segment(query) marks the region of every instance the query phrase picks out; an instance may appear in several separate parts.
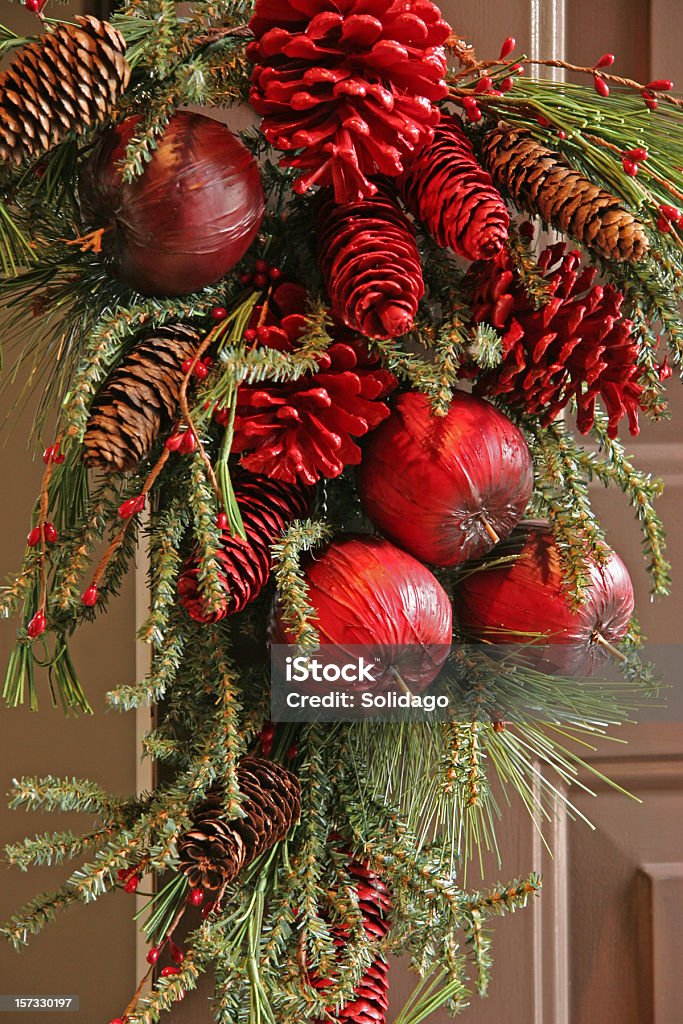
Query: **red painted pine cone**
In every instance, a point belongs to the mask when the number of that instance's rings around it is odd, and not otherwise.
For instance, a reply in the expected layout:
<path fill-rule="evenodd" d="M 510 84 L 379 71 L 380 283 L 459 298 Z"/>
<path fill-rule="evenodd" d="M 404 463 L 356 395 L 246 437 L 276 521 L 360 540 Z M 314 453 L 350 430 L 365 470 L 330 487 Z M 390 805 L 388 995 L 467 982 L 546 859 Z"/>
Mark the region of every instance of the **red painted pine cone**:
<path fill-rule="evenodd" d="M 339 323 L 331 328 L 336 340 L 320 359 L 318 372 L 304 374 L 295 381 L 242 386 L 238 393 L 232 451 L 242 453 L 241 464 L 249 471 L 291 483 L 299 481 L 312 485 L 322 477 L 332 478 L 340 475 L 346 465 L 357 465 L 362 454 L 354 440 L 378 426 L 390 414 L 384 400 L 398 384 L 395 376 L 378 365 L 378 358 L 370 356 L 365 345 Z M 299 338 L 306 327 L 307 292 L 297 285 L 286 284 L 275 290 L 265 322 L 258 330 L 259 343 L 283 351 L 295 351 Z"/>
<path fill-rule="evenodd" d="M 250 25 L 256 39 L 246 51 L 254 65 L 250 102 L 263 119 L 261 128 L 270 145 L 285 152 L 282 162 L 303 171 L 294 188 L 302 193 L 313 185 L 333 186 L 338 203 L 355 200 L 375 194 L 375 186 L 368 178 L 376 174 L 395 176 L 402 170 L 401 159 L 429 138 L 440 114 L 434 103 L 447 96 L 445 55 L 442 45 L 451 32 L 438 7 L 427 0 L 414 0 L 408 6 L 397 0 L 371 0 L 362 4 L 356 0 L 308 0 L 258 0 Z"/>
<path fill-rule="evenodd" d="M 375 197 L 357 203 L 336 205 L 329 195 L 320 204 L 317 215 L 318 259 L 335 315 L 353 329 L 370 338 L 388 338 L 400 336 L 411 329 L 424 288 L 419 255 L 412 226 L 388 192 L 382 189 Z"/>
<path fill-rule="evenodd" d="M 437 676 L 449 652 L 452 633 L 452 611 L 447 594 L 431 572 L 413 557 L 386 541 L 372 536 L 343 535 L 309 561 L 305 571 L 309 603 L 315 611 L 315 625 L 321 643 L 340 648 L 342 655 L 348 646 L 373 645 L 380 660 L 372 670 L 376 681 L 372 686 L 366 681 L 347 684 L 349 690 L 381 690 L 395 687 L 395 669 L 410 688 L 417 691 L 425 689 Z M 281 610 L 276 603 L 271 630 L 271 641 L 276 644 L 295 643 L 295 638 L 281 618 Z"/>
<path fill-rule="evenodd" d="M 446 417 L 433 415 L 428 399 L 418 392 L 401 393 L 393 403 L 392 413 L 368 441 L 359 472 L 359 491 L 363 505 L 376 527 L 419 560 L 438 565 L 454 565 L 482 555 L 494 546 L 495 538 L 505 538 L 524 515 L 533 487 L 532 459 L 521 431 L 495 407 L 464 392 L 456 392 Z"/>
<path fill-rule="evenodd" d="M 338 1010 L 329 1009 L 330 1020 L 338 1024 L 384 1024 L 388 1007 L 388 963 L 381 957 L 377 957 L 355 989 L 354 997 Z M 388 887 L 376 874 L 363 864 L 354 860 L 346 867 L 355 883 L 366 934 L 378 943 L 387 937 L 390 925 L 389 921 L 392 905 Z M 346 935 L 342 929 L 333 929 L 335 946 L 341 950 L 346 944 Z M 315 979 L 313 983 L 317 989 L 323 990 L 333 983 L 333 979 Z"/>
<path fill-rule="evenodd" d="M 543 670 L 575 675 L 589 675 L 605 660 L 606 654 L 600 638 L 612 644 L 626 636 L 634 607 L 633 587 L 626 566 L 614 551 L 607 549 L 605 564 L 588 563 L 587 570 L 590 580 L 590 590 L 578 610 L 573 610 L 568 599 L 558 549 L 547 523 L 525 523 L 513 538 L 517 543 L 518 556 L 514 562 L 483 568 L 466 576 L 455 589 L 454 604 L 459 624 L 466 633 L 487 643 L 516 645 L 546 645 L 538 660 Z M 525 661 L 531 659 L 531 650 L 524 649 Z"/>
<path fill-rule="evenodd" d="M 422 147 L 399 180 L 399 188 L 404 201 L 413 214 L 422 221 L 439 245 L 450 248 L 470 260 L 490 259 L 499 253 L 507 241 L 510 218 L 504 202 L 492 182 L 490 175 L 476 160 L 471 143 L 463 131 L 459 119 L 444 115 L 434 133 L 434 141 Z"/>
<path fill-rule="evenodd" d="M 268 580 L 271 567 L 270 546 L 282 535 L 289 522 L 306 515 L 311 501 L 311 490 L 301 485 L 293 486 L 264 477 L 252 476 L 239 480 L 235 487 L 235 495 L 240 507 L 247 540 L 232 536 L 227 528 L 223 532 L 219 557 L 221 565 L 221 579 L 225 592 L 225 599 L 220 608 L 214 611 L 207 609 L 200 586 L 200 566 L 192 559 L 184 570 L 178 582 L 178 591 L 182 605 L 193 619 L 200 622 L 214 622 L 239 612 L 251 601 L 255 599 Z"/>
<path fill-rule="evenodd" d="M 593 424 L 596 401 L 600 398 L 607 412 L 609 436 L 616 437 L 621 419 L 626 415 L 632 435 L 639 433 L 638 414 L 643 393 L 638 362 L 638 346 L 632 322 L 620 315 L 624 296 L 611 285 L 594 284 L 597 271 L 591 267 L 581 268 L 579 252 L 566 253 L 563 243 L 547 248 L 538 261 L 540 270 L 544 272 L 550 291 L 546 305 L 537 310 L 514 271 L 509 255 L 504 251 L 496 259 L 473 266 L 468 274 L 472 297 L 471 306 L 476 323 L 489 323 L 501 332 L 504 356 L 500 365 L 480 376 L 474 389 L 478 394 L 502 397 L 507 402 L 541 418 L 544 423 L 552 421 L 573 398 L 578 405 L 577 426 L 585 434 Z"/>

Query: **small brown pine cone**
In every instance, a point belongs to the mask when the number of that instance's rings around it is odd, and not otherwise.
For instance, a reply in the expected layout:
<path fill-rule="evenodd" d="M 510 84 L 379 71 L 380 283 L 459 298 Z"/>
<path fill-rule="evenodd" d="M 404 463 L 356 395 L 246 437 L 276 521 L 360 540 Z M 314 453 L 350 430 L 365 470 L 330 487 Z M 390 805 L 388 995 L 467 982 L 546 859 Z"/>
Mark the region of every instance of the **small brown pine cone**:
<path fill-rule="evenodd" d="M 449 247 L 469 260 L 491 259 L 499 253 L 507 241 L 510 218 L 503 199 L 495 188 L 489 174 L 476 160 L 471 142 L 464 133 L 459 120 L 450 116 L 443 116 L 434 133 L 434 140 L 420 150 L 416 158 L 408 163 L 406 171 L 399 179 L 400 194 L 410 211 L 422 221 L 440 246 Z"/>
<path fill-rule="evenodd" d="M 324 193 L 317 212 L 318 258 L 334 313 L 349 327 L 369 338 L 388 338 L 400 336 L 411 329 L 424 288 L 421 266 L 412 226 L 387 189 L 380 189 L 375 196 L 354 203 L 336 204 L 330 193 Z"/>
<path fill-rule="evenodd" d="M 546 222 L 606 259 L 638 261 L 648 250 L 648 243 L 643 224 L 623 207 L 620 200 L 590 181 L 579 171 L 568 165 L 559 154 L 544 147 L 525 129 L 499 126 L 485 136 L 482 148 L 483 160 L 497 186 L 510 194 L 517 206 L 539 216 Z"/>
<path fill-rule="evenodd" d="M 251 601 L 255 599 L 268 580 L 271 567 L 271 546 L 284 532 L 287 525 L 295 519 L 305 516 L 309 508 L 313 491 L 302 483 L 291 484 L 257 475 L 244 475 L 235 484 L 235 496 L 240 508 L 247 541 L 233 536 L 227 528 L 223 531 L 221 548 L 219 554 L 221 582 L 225 591 L 225 600 L 218 610 L 207 610 L 200 586 L 200 568 L 195 558 L 191 558 L 178 581 L 178 590 L 181 602 L 188 613 L 197 622 L 214 622 L 239 612 Z"/>
<path fill-rule="evenodd" d="M 79 133 L 106 120 L 130 78 L 130 68 L 125 58 L 126 44 L 120 32 L 110 24 L 90 16 L 78 16 L 75 24 L 62 24 L 21 50 L 13 62 L 0 76 L 0 161 L 18 165 L 26 158 L 39 157 L 61 141 L 71 132 Z"/>
<path fill-rule="evenodd" d="M 198 330 L 187 325 L 176 324 L 155 329 L 153 335 L 139 341 L 109 378 L 93 402 L 84 438 L 84 461 L 88 466 L 119 472 L 135 468 L 141 460 L 149 455 L 162 430 L 170 425 L 177 411 L 181 385 L 185 375 L 182 369 L 183 363 L 194 355 L 202 336 Z"/>
<path fill-rule="evenodd" d="M 190 886 L 215 891 L 233 880 L 243 868 L 284 838 L 300 816 L 301 798 L 299 781 L 291 772 L 275 762 L 256 757 L 246 756 L 240 762 L 236 773 L 242 798 L 241 810 L 245 816 L 228 821 L 223 818 L 221 787 L 214 787 L 208 792 L 205 799 L 192 813 L 192 827 L 178 839 L 180 870 L 187 876 Z"/>

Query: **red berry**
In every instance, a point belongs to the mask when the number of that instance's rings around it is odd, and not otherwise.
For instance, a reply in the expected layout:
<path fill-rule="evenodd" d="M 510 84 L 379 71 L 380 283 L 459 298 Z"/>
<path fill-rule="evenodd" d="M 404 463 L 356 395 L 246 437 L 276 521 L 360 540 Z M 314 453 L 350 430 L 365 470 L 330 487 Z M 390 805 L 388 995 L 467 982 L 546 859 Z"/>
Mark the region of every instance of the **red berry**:
<path fill-rule="evenodd" d="M 671 230 L 671 223 L 665 216 L 661 215 L 657 219 L 656 224 L 658 229 L 663 233 L 669 233 Z"/>
<path fill-rule="evenodd" d="M 567 139 L 567 134 L 565 130 L 563 129 L 559 129 L 557 134 L 559 138 L 563 141 Z"/>
<path fill-rule="evenodd" d="M 140 879 L 140 875 L 134 874 L 127 880 L 124 886 L 124 891 L 129 894 L 135 893 L 139 885 Z"/>
<path fill-rule="evenodd" d="M 161 978 L 179 974 L 180 972 L 178 967 L 167 966 L 163 968 L 160 974 Z"/>
<path fill-rule="evenodd" d="M 264 739 L 270 739 L 272 740 L 275 735 L 277 726 L 272 722 L 266 722 L 263 726 L 260 733 L 260 738 L 263 742 Z"/>
<path fill-rule="evenodd" d="M 117 870 L 117 877 L 119 881 L 124 881 L 129 874 L 131 869 L 126 867 L 127 868 L 121 868 Z"/>
<path fill-rule="evenodd" d="M 257 334 L 256 330 L 253 328 L 247 328 L 244 333 L 244 340 L 248 343 L 252 343 L 256 340 Z"/>
<path fill-rule="evenodd" d="M 188 454 L 194 452 L 196 448 L 196 439 L 194 433 L 191 431 L 186 431 L 183 435 L 182 444 L 180 450 L 184 453 Z"/>
<path fill-rule="evenodd" d="M 119 516 L 123 519 L 127 519 L 131 517 L 144 509 L 145 503 L 145 495 L 142 494 L 126 500 L 118 508 Z"/>
<path fill-rule="evenodd" d="M 543 115 L 537 115 L 537 122 L 541 127 L 546 128 L 550 127 L 551 122 Z"/>
<path fill-rule="evenodd" d="M 56 445 L 47 447 L 44 452 L 42 457 L 45 464 L 48 464 L 53 461 L 53 457 L 56 449 Z"/>
<path fill-rule="evenodd" d="M 286 753 L 286 757 L 288 760 L 292 760 L 297 757 L 298 753 L 298 744 L 295 742 L 293 742 L 288 749 Z"/>
<path fill-rule="evenodd" d="M 269 277 L 271 281 L 275 282 L 279 280 L 282 276 L 282 271 L 277 267 L 271 267 L 269 271 Z"/>
<path fill-rule="evenodd" d="M 193 888 L 189 894 L 187 899 L 189 904 L 195 907 L 199 907 L 203 903 L 205 896 L 204 891 L 200 888 Z"/>
<path fill-rule="evenodd" d="M 518 75 L 524 75 L 524 68 L 521 64 L 517 64 L 511 67 L 510 71 Z"/>
<path fill-rule="evenodd" d="M 40 543 L 41 535 L 41 531 L 39 527 L 33 527 L 27 537 L 27 545 L 30 547 L 36 547 Z"/>
<path fill-rule="evenodd" d="M 46 542 L 51 543 L 56 543 L 58 539 L 58 534 L 54 524 L 48 521 L 44 524 L 43 531 Z"/>
<path fill-rule="evenodd" d="M 201 914 L 202 919 L 206 919 L 210 915 L 214 908 L 216 902 L 212 901 L 205 905 L 202 909 Z"/>
<path fill-rule="evenodd" d="M 614 54 L 610 53 L 604 53 L 599 59 L 594 66 L 597 69 L 611 66 L 614 62 L 615 58 Z"/>
<path fill-rule="evenodd" d="M 207 377 L 209 372 L 208 368 L 204 363 L 200 362 L 195 367 L 194 372 L 194 376 L 199 380 L 205 380 Z"/>
<path fill-rule="evenodd" d="M 93 584 L 85 590 L 81 598 L 82 604 L 88 607 L 93 607 L 96 605 L 98 598 L 98 589 L 97 585 Z"/>
<path fill-rule="evenodd" d="M 463 106 L 466 110 L 477 107 L 477 102 L 475 98 L 471 95 L 463 95 L 461 98 L 461 102 Z"/>
<path fill-rule="evenodd" d="M 151 965 L 157 964 L 160 954 L 160 949 L 157 947 L 151 947 L 147 953 L 146 958 L 147 962 Z"/>
<path fill-rule="evenodd" d="M 220 425 L 226 426 L 230 418 L 230 410 L 223 407 L 216 407 L 213 414 L 214 421 Z"/>
<path fill-rule="evenodd" d="M 628 176 L 635 177 L 637 176 L 639 168 L 638 164 L 634 161 L 627 158 L 622 158 L 622 164 L 624 171 Z"/>
<path fill-rule="evenodd" d="M 184 438 L 184 433 L 176 433 L 168 437 L 165 443 L 165 447 L 169 452 L 177 451 L 181 448 Z"/>
<path fill-rule="evenodd" d="M 504 41 L 500 49 L 499 60 L 504 60 L 513 52 L 516 46 L 516 42 L 515 37 L 509 36 Z"/>
<path fill-rule="evenodd" d="M 192 359 L 187 359 L 183 362 L 181 367 L 183 374 L 187 375 L 190 371 L 192 366 Z"/>
<path fill-rule="evenodd" d="M 486 93 L 490 91 L 493 84 L 492 79 L 487 75 L 483 75 L 478 81 L 474 88 L 475 93 Z"/>
<path fill-rule="evenodd" d="M 223 530 L 227 529 L 229 525 L 228 515 L 224 512 L 219 512 L 216 518 L 216 525 L 218 529 Z"/>
<path fill-rule="evenodd" d="M 247 271 L 246 273 L 242 273 L 239 277 L 239 280 L 242 285 L 245 286 L 249 285 L 251 283 L 253 275 Z"/>
<path fill-rule="evenodd" d="M 601 76 L 594 74 L 593 77 L 593 82 L 596 93 L 604 98 L 608 97 L 610 92 L 609 87 L 606 82 Z"/>
<path fill-rule="evenodd" d="M 535 229 L 533 224 L 530 220 L 526 220 L 521 224 L 519 228 L 520 234 L 525 239 L 529 240 L 533 239 L 535 233 Z"/>
<path fill-rule="evenodd" d="M 669 91 L 673 89 L 674 83 L 670 80 L 661 79 L 657 80 L 654 80 L 646 84 L 645 88 L 648 90 L 659 91 Z"/>
<path fill-rule="evenodd" d="M 215 321 L 219 322 L 227 318 L 228 312 L 226 308 L 222 306 L 216 306 L 211 311 L 211 316 Z"/>
<path fill-rule="evenodd" d="M 468 120 L 475 123 L 481 120 L 483 115 L 481 111 L 478 106 L 467 109 L 467 116 Z"/>
<path fill-rule="evenodd" d="M 514 85 L 514 80 L 509 77 L 500 82 L 499 87 L 498 87 L 501 93 L 506 93 L 512 89 Z"/>
<path fill-rule="evenodd" d="M 33 639 L 37 638 L 45 631 L 47 624 L 46 617 L 43 611 L 38 611 L 33 617 L 28 624 L 27 629 L 28 636 Z"/>
<path fill-rule="evenodd" d="M 638 147 L 624 152 L 623 156 L 637 162 L 642 162 L 648 159 L 648 150 L 642 147 Z"/>
<path fill-rule="evenodd" d="M 668 355 L 664 360 L 662 364 L 658 367 L 658 371 L 659 379 L 663 381 L 671 377 L 673 372 L 671 367 L 668 364 Z"/>
<path fill-rule="evenodd" d="M 185 955 L 182 949 L 175 944 L 172 940 L 170 940 L 169 947 L 170 956 L 174 963 L 179 965 L 182 964 L 185 958 Z"/>
<path fill-rule="evenodd" d="M 260 274 L 263 274 L 268 272 L 270 268 L 269 264 L 263 259 L 256 259 L 254 266 L 255 271 Z"/>
<path fill-rule="evenodd" d="M 647 108 L 651 111 L 655 111 L 658 107 L 658 100 L 655 96 L 651 95 L 643 94 L 644 101 Z"/>
<path fill-rule="evenodd" d="M 265 287 L 269 280 L 267 275 L 262 273 L 254 275 L 254 285 L 259 288 Z"/>
<path fill-rule="evenodd" d="M 37 14 L 41 12 L 46 4 L 47 0 L 25 0 L 25 7 L 31 12 Z"/>
<path fill-rule="evenodd" d="M 121 1018 L 115 1018 L 110 1021 L 109 1024 L 124 1024 L 124 1020 Z"/>

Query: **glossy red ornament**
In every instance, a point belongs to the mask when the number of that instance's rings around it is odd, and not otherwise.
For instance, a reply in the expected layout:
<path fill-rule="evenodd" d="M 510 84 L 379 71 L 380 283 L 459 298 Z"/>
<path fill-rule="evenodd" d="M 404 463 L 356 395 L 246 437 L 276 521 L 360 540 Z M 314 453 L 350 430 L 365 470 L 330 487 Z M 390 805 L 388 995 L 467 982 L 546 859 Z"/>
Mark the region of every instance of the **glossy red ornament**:
<path fill-rule="evenodd" d="M 628 572 L 620 557 L 605 545 L 605 563 L 588 562 L 586 570 L 590 583 L 588 593 L 578 610 L 572 609 L 566 590 L 558 548 L 547 522 L 524 523 L 519 532 L 518 556 L 512 563 L 491 566 L 468 574 L 455 589 L 454 606 L 459 624 L 465 633 L 487 642 L 498 644 L 547 645 L 539 655 L 539 664 L 545 669 L 573 675 L 588 675 L 606 659 L 605 643 L 614 644 L 626 635 L 634 607 L 634 592 Z M 525 650 L 525 659 L 530 657 L 529 651 Z"/>
<path fill-rule="evenodd" d="M 84 165 L 79 184 L 79 199 L 85 224 L 93 230 L 103 228 L 102 255 L 111 274 L 145 295 L 179 295 L 197 291 L 223 277 L 242 257 L 258 232 L 264 212 L 263 192 L 258 167 L 244 145 L 225 125 L 197 113 L 177 112 L 158 141 L 158 147 L 141 176 L 124 184 L 119 166 L 136 131 L 139 119 L 129 118 L 106 133 Z"/>
<path fill-rule="evenodd" d="M 322 644 L 345 648 L 350 645 L 374 645 L 380 660 L 375 670 L 377 689 L 395 688 L 394 668 L 411 690 L 422 691 L 435 679 L 449 652 L 452 633 L 452 617 L 450 601 L 441 585 L 427 568 L 411 556 L 383 539 L 367 535 L 346 535 L 338 539 L 309 561 L 305 574 L 310 605 L 315 609 L 315 625 Z M 282 619 L 280 609 L 276 604 L 271 631 L 271 641 L 278 644 L 294 643 L 295 639 Z M 368 689 L 368 683 L 348 684 L 349 689 Z"/>
<path fill-rule="evenodd" d="M 451 31 L 438 6 L 426 0 L 329 0 L 257 0 L 250 26 L 256 39 L 247 47 L 247 55 L 254 64 L 250 102 L 263 119 L 261 130 L 272 147 L 285 151 L 282 163 L 302 171 L 293 188 L 301 193 L 315 185 L 333 186 L 337 203 L 355 201 L 376 193 L 375 174 L 393 176 L 402 171 L 402 160 L 428 139 L 440 116 L 436 103 L 447 96 L 445 42 Z"/>
<path fill-rule="evenodd" d="M 359 471 L 359 492 L 365 509 L 377 528 L 420 560 L 439 565 L 455 565 L 488 552 L 497 539 L 507 537 L 524 513 L 533 488 L 532 459 L 521 431 L 492 405 L 467 393 L 456 392 L 446 417 L 434 416 L 427 397 L 414 391 L 397 396 L 390 416 L 369 439 Z"/>
<path fill-rule="evenodd" d="M 82 604 L 87 607 L 93 607 L 97 604 L 98 596 L 98 589 L 97 585 L 93 584 L 84 591 L 81 598 Z"/>
<path fill-rule="evenodd" d="M 27 626 L 27 633 L 30 638 L 33 639 L 37 638 L 45 632 L 47 625 L 46 617 L 43 611 L 38 611 L 31 619 Z"/>
<path fill-rule="evenodd" d="M 188 903 L 193 907 L 197 907 L 201 906 L 205 898 L 205 892 L 200 888 L 198 887 L 191 890 L 187 898 Z"/>

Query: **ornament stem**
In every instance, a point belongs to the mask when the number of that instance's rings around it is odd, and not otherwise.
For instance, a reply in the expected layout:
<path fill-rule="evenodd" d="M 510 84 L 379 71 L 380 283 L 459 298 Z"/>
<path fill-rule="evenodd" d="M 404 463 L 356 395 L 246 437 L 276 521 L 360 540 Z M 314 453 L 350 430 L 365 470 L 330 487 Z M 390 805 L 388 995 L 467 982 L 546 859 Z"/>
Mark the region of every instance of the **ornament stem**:
<path fill-rule="evenodd" d="M 401 675 L 400 674 L 395 667 L 392 667 L 391 672 L 399 687 L 403 694 L 409 696 L 413 696 L 412 692 Z"/>
<path fill-rule="evenodd" d="M 626 655 L 605 638 L 598 630 L 593 635 L 593 640 L 601 646 L 616 658 L 623 662 L 627 661 Z"/>
<path fill-rule="evenodd" d="M 111 226 L 101 228 L 97 229 L 77 238 L 69 240 L 64 239 L 66 246 L 77 246 L 82 253 L 92 252 L 99 255 L 102 251 L 102 241 L 103 237 L 111 228 Z"/>
<path fill-rule="evenodd" d="M 485 515 L 481 513 L 479 520 L 494 545 L 497 545 L 500 541 L 500 537 L 495 530 Z"/>

